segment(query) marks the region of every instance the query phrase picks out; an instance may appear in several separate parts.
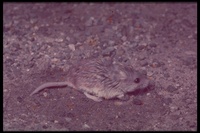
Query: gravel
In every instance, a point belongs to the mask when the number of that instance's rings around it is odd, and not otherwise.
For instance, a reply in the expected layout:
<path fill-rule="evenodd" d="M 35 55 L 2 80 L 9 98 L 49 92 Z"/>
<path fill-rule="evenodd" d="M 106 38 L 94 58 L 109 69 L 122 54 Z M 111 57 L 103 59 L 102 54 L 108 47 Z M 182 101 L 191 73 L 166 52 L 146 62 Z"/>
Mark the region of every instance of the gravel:
<path fill-rule="evenodd" d="M 106 131 L 186 131 L 197 131 L 197 30 L 197 4 L 195 3 L 132 3 L 3 3 L 3 94 L 3 99 L 4 103 L 3 110 L 3 131 L 42 131 L 78 131 L 83 130 Z M 112 57 L 114 62 L 126 65 L 132 65 L 136 70 L 145 72 L 150 80 L 155 83 L 155 89 L 146 91 L 142 94 L 134 95 L 133 101 L 128 103 L 124 102 L 116 105 L 114 100 L 108 100 L 98 103 L 92 101 L 88 99 L 81 93 L 68 87 L 64 89 L 54 89 L 48 90 L 33 97 L 29 97 L 30 93 L 42 83 L 50 81 L 64 81 L 66 78 L 66 73 L 71 64 L 81 59 L 88 58 L 105 58 Z"/>

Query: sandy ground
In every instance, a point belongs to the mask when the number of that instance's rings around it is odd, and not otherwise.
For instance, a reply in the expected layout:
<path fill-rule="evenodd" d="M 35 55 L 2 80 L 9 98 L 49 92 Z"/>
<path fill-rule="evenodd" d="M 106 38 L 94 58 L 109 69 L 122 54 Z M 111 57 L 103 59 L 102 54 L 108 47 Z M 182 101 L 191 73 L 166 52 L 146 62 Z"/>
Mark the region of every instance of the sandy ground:
<path fill-rule="evenodd" d="M 99 131 L 121 130 L 126 131 L 197 131 L 197 3 L 174 3 L 172 4 L 162 3 L 87 3 L 4 3 L 3 5 L 3 127 L 4 131 L 22 130 L 35 131 L 43 130 L 70 131 L 90 130 Z M 116 62 L 127 64 L 131 64 L 137 70 L 144 71 L 149 79 L 155 82 L 155 88 L 148 92 L 140 94 L 134 96 L 131 102 L 122 102 L 118 100 L 105 100 L 101 102 L 95 102 L 88 98 L 83 94 L 69 87 L 53 89 L 47 89 L 31 97 L 29 95 L 38 86 L 48 81 L 64 81 L 68 69 L 75 61 L 90 57 L 99 58 L 109 57 L 113 57 Z"/>

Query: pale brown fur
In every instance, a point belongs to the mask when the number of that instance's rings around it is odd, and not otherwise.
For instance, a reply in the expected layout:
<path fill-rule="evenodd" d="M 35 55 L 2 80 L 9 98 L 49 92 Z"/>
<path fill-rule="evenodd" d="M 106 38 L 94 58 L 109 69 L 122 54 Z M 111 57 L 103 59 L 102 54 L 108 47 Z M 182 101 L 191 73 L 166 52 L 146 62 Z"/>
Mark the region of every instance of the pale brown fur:
<path fill-rule="evenodd" d="M 138 89 L 142 89 L 146 88 L 149 84 L 149 80 L 143 75 L 136 71 L 130 66 L 124 66 L 120 64 L 113 64 L 111 60 L 99 59 L 86 59 L 81 61 L 69 68 L 68 73 L 66 77 L 66 81 L 64 82 L 52 82 L 46 83 L 40 86 L 31 93 L 31 95 L 32 95 L 44 89 L 44 88 L 69 86 L 83 92 L 87 97 L 94 100 L 95 101 L 101 101 L 103 97 L 105 99 L 109 99 L 117 97 L 119 98 L 123 97 L 125 93 L 134 91 L 134 90 Z"/>

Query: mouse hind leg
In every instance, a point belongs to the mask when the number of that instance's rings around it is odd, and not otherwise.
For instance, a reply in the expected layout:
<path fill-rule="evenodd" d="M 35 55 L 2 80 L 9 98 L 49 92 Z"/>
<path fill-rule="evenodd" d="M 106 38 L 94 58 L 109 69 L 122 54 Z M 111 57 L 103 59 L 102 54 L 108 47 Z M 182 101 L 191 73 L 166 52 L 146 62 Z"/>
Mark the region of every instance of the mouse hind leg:
<path fill-rule="evenodd" d="M 86 92 L 84 92 L 85 96 L 90 99 L 91 99 L 96 102 L 99 102 L 103 100 L 102 98 L 92 95 Z"/>

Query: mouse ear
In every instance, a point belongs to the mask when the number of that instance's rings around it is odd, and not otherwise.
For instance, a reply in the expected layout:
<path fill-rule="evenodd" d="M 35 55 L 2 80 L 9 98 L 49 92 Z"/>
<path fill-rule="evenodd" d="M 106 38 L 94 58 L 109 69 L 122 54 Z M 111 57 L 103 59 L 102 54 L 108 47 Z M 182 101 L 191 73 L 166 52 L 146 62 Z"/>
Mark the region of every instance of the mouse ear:
<path fill-rule="evenodd" d="M 122 71 L 119 71 L 120 77 L 121 80 L 125 80 L 127 77 L 126 73 Z"/>

